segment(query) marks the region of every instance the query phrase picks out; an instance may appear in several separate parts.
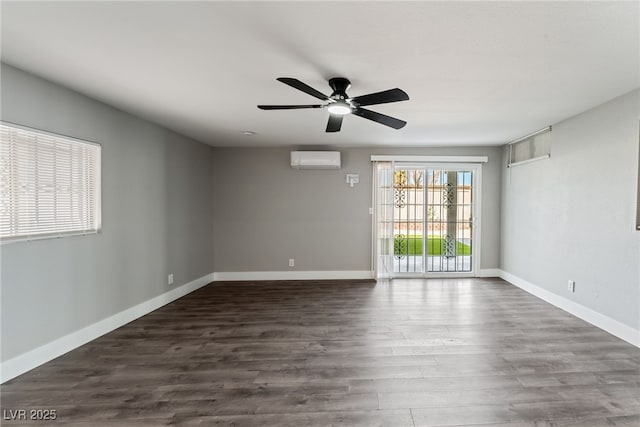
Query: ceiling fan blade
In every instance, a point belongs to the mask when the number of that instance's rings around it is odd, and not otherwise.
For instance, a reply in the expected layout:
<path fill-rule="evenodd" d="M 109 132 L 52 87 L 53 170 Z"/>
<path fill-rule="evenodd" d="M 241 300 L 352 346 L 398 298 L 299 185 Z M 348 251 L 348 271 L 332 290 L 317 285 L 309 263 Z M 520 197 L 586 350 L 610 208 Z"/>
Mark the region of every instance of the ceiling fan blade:
<path fill-rule="evenodd" d="M 331 99 L 327 96 L 297 79 L 284 77 L 281 77 L 276 79 L 281 82 L 299 90 L 317 98 L 326 101 Z"/>
<path fill-rule="evenodd" d="M 356 108 L 352 113 L 359 116 L 379 123 L 393 128 L 395 129 L 399 129 L 405 126 L 407 122 L 376 112 L 362 108 Z"/>
<path fill-rule="evenodd" d="M 318 108 L 322 108 L 322 104 L 318 104 L 314 105 L 260 105 L 256 106 L 260 109 L 265 110 L 282 110 L 295 109 Z"/>
<path fill-rule="evenodd" d="M 342 115 L 331 114 L 329 117 L 328 124 L 327 122 L 326 132 L 338 132 L 340 131 L 343 119 L 344 116 Z"/>
<path fill-rule="evenodd" d="M 405 92 L 397 88 L 384 91 L 360 96 L 352 98 L 350 99 L 361 106 L 363 106 L 395 102 L 409 100 L 409 96 Z"/>

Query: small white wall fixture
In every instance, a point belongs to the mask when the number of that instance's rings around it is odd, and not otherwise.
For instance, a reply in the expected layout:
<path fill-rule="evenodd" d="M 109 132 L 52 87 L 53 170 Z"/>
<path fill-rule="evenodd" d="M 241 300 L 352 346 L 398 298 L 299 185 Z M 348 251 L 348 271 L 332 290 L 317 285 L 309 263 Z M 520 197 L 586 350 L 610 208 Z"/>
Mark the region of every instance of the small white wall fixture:
<path fill-rule="evenodd" d="M 348 183 L 351 188 L 353 188 L 355 184 L 359 183 L 359 174 L 346 174 L 346 183 Z"/>

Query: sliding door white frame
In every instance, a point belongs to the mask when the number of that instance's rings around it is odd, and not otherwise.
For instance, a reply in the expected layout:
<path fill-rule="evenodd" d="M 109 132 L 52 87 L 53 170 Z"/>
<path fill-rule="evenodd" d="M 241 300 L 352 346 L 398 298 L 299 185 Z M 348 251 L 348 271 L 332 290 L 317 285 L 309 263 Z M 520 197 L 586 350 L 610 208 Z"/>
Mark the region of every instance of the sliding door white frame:
<path fill-rule="evenodd" d="M 481 205 L 482 183 L 482 163 L 487 162 L 487 157 L 477 156 L 372 156 L 373 166 L 373 209 L 372 244 L 372 262 L 376 278 L 386 279 L 397 277 L 476 277 L 480 271 L 481 249 Z M 472 204 L 472 239 L 471 243 L 472 263 L 471 272 L 433 272 L 429 273 L 425 263 L 424 273 L 418 274 L 393 274 L 393 258 L 394 254 L 393 233 L 394 209 L 387 206 L 393 201 L 393 174 L 397 165 L 410 168 L 468 170 L 473 171 Z M 380 166 L 391 172 L 385 179 L 390 181 L 391 189 L 390 194 L 381 194 L 381 183 Z M 391 227 L 391 234 L 387 229 L 384 236 L 379 235 L 381 224 Z M 423 246 L 423 253 L 426 259 L 426 250 Z M 383 253 L 387 258 L 382 259 Z M 425 238 L 422 245 L 426 245 Z M 381 244 L 387 247 L 382 249 Z M 383 213 L 380 209 L 386 209 Z"/>

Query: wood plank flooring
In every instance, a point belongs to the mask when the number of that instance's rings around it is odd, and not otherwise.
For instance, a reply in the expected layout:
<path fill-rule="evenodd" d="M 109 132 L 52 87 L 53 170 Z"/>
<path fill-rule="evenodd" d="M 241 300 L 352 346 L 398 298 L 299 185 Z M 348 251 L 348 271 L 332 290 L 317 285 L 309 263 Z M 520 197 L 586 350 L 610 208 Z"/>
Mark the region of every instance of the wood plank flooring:
<path fill-rule="evenodd" d="M 581 426 L 640 426 L 640 350 L 498 279 L 396 280 L 386 283 L 354 281 L 262 282 L 214 283 L 1 386 L 1 405 L 4 415 L 15 409 L 56 409 L 56 422 L 3 421 L 3 425 L 151 426 L 170 425 L 296 426 L 493 426 L 500 427 Z"/>

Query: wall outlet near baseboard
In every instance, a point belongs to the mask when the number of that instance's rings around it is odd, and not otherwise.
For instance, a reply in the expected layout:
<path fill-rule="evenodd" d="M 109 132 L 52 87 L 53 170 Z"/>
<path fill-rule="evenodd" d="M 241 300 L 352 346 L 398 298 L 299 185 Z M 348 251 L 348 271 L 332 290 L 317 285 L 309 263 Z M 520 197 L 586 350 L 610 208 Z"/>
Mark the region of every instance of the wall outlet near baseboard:
<path fill-rule="evenodd" d="M 168 285 L 173 285 L 174 281 L 174 277 L 173 274 L 169 274 L 167 280 Z"/>
<path fill-rule="evenodd" d="M 295 265 L 295 259 L 289 259 L 288 266 L 290 267 L 294 267 Z"/>
<path fill-rule="evenodd" d="M 571 280 L 568 280 L 568 284 L 567 287 L 568 291 L 574 293 L 575 291 L 575 281 Z"/>

